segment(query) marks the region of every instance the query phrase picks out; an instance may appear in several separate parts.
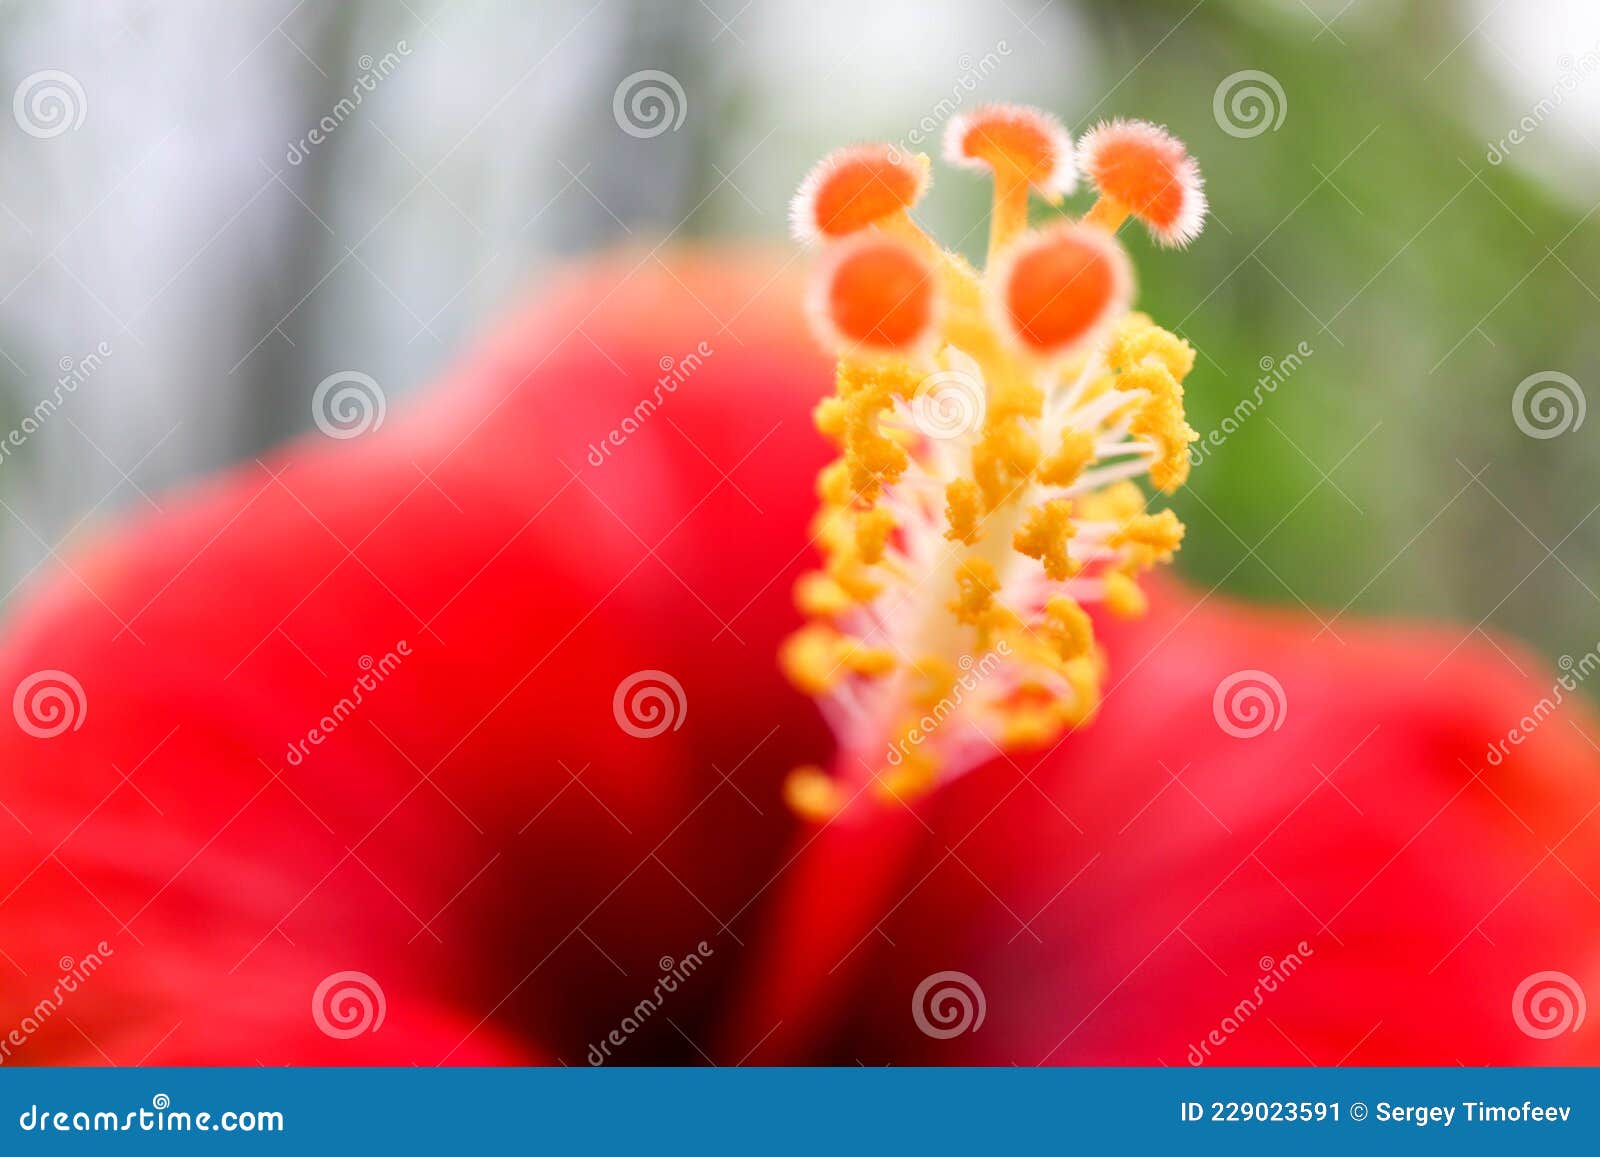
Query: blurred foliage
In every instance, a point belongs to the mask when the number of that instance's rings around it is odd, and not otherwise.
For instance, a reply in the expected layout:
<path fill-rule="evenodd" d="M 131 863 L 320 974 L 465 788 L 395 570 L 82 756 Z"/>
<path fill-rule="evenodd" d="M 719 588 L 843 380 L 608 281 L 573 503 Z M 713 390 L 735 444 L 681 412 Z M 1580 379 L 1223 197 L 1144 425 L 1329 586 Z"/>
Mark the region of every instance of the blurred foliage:
<path fill-rule="evenodd" d="M 1342 608 L 1481 621 L 1539 643 L 1550 655 L 1585 652 L 1600 636 L 1600 530 L 1594 421 L 1549 441 L 1524 436 L 1512 419 L 1511 394 L 1528 374 L 1559 369 L 1591 389 L 1599 385 L 1600 217 L 1507 166 L 1486 163 L 1486 139 L 1461 113 L 1491 81 L 1460 45 L 1476 18 L 1464 4 L 1391 4 L 1378 21 L 1347 21 L 1322 34 L 1310 17 L 1286 20 L 1258 4 L 1104 3 L 1091 8 L 1105 48 L 1108 82 L 1127 74 L 1106 110 L 1167 122 L 1201 157 L 1214 213 L 1205 235 L 1189 252 L 1159 252 L 1131 234 L 1145 307 L 1204 351 L 1189 388 L 1191 422 L 1204 434 L 1254 390 L 1263 358 L 1281 359 L 1304 341 L 1313 351 L 1221 448 L 1211 451 L 1177 504 L 1190 527 L 1181 562 L 1193 580 L 1257 599 L 1310 605 L 1326 620 Z M 1288 110 L 1280 129 L 1242 140 L 1220 131 L 1211 104 L 1220 79 L 1243 68 L 1269 71 L 1284 87 Z M 1526 112 L 1505 99 L 1506 128 Z"/>

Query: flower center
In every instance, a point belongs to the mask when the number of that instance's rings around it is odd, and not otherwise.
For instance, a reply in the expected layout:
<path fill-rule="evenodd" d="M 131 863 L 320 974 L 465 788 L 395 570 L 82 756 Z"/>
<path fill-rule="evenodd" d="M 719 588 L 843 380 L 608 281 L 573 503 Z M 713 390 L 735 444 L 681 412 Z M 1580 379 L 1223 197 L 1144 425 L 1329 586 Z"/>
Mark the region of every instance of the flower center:
<path fill-rule="evenodd" d="M 1172 558 L 1184 529 L 1170 510 L 1151 511 L 1151 493 L 1171 492 L 1186 480 L 1194 432 L 1183 419 L 1183 384 L 1196 356 L 1190 345 L 1129 308 L 1133 277 L 1114 230 L 1133 215 L 1162 243 L 1184 244 L 1198 232 L 1205 210 L 1198 172 L 1182 144 L 1158 127 L 1137 122 L 1102 125 L 1085 138 L 1081 165 L 1101 197 L 1084 217 L 1028 230 L 1029 190 L 1056 201 L 1075 184 L 1073 142 L 1054 119 L 1034 109 L 996 105 L 953 120 L 945 152 L 955 164 L 988 171 L 996 181 L 988 263 L 982 272 L 933 242 L 908 215 L 927 185 L 928 159 L 899 157 L 889 146 L 859 146 L 825 158 L 801 188 L 791 212 L 796 236 L 825 246 L 809 306 L 818 334 L 839 356 L 834 393 L 815 408 L 816 426 L 840 451 L 818 477 L 819 510 L 813 528 L 823 563 L 796 584 L 796 601 L 809 621 L 785 642 L 779 660 L 793 684 L 816 699 L 839 744 L 833 768 L 798 768 L 787 781 L 788 801 L 804 816 L 827 819 L 861 793 L 909 799 L 1008 750 L 1047 746 L 1096 712 L 1107 662 L 1086 606 L 1129 617 L 1145 610 L 1138 575 Z"/>

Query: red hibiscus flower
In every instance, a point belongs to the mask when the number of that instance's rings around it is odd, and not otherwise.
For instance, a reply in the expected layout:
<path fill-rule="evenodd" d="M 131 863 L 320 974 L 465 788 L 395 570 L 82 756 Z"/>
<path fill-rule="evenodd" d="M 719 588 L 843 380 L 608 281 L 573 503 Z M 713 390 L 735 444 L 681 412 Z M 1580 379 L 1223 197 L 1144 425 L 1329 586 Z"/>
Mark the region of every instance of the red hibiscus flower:
<path fill-rule="evenodd" d="M 1092 613 L 1106 668 L 1095 717 L 1042 744 L 961 754 L 968 768 L 905 792 L 862 791 L 804 818 L 787 804 L 842 785 L 835 736 L 773 658 L 802 621 L 790 588 L 812 565 L 816 474 L 830 456 L 810 420 L 830 376 L 800 324 L 802 286 L 779 260 L 750 254 L 636 252 L 566 274 L 420 401 L 377 418 L 350 393 L 322 432 L 183 495 L 64 559 L 4 627 L 0 680 L 15 717 L 0 728 L 0 970 L 0 1058 L 9 1063 L 1317 1063 L 1558 1063 L 1596 1059 L 1593 1033 L 1566 1032 L 1599 982 L 1600 770 L 1586 714 L 1570 702 L 1546 715 L 1552 685 L 1450 628 L 1315 624 L 1147 578 L 1148 615 L 1133 621 Z M 1088 266 L 1102 250 L 1068 238 L 1044 256 Z M 830 767 L 828 785 L 790 776 L 804 766 Z"/>

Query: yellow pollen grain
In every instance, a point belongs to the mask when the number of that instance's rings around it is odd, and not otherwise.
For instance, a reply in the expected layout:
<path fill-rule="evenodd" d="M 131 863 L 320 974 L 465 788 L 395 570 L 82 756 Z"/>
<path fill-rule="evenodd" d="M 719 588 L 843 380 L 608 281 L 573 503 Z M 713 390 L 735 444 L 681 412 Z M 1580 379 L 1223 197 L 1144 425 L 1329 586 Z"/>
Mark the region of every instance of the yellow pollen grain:
<path fill-rule="evenodd" d="M 979 624 L 993 605 L 995 595 L 999 588 L 999 580 L 993 564 L 983 558 L 970 558 L 963 561 L 956 573 L 957 597 L 949 606 L 960 622 L 975 625 Z"/>
<path fill-rule="evenodd" d="M 1151 356 L 1157 359 L 1180 383 L 1192 369 L 1196 356 L 1194 349 L 1189 343 L 1155 324 L 1145 314 L 1133 313 L 1123 320 L 1114 332 L 1107 351 L 1107 362 L 1114 370 L 1127 371 Z"/>
<path fill-rule="evenodd" d="M 1040 451 L 1037 438 L 1023 421 L 1012 416 L 996 420 L 992 415 L 982 439 L 972 452 L 973 477 L 982 491 L 988 510 L 996 509 L 1018 490 L 1021 483 L 1026 482 L 1039 463 Z"/>
<path fill-rule="evenodd" d="M 1141 514 L 1131 519 L 1109 539 L 1110 545 L 1117 546 L 1126 544 L 1143 548 L 1138 560 L 1145 566 L 1170 560 L 1183 539 L 1185 528 L 1174 512 L 1168 508 L 1153 514 Z"/>
<path fill-rule="evenodd" d="M 848 507 L 825 505 L 819 508 L 810 525 L 811 534 L 826 555 L 832 556 L 844 551 L 854 544 L 853 530 L 848 514 Z"/>
<path fill-rule="evenodd" d="M 792 770 L 783 782 L 784 800 L 795 813 L 805 819 L 822 822 L 832 819 L 840 810 L 844 802 L 836 782 L 818 767 L 809 765 Z"/>
<path fill-rule="evenodd" d="M 821 400 L 813 410 L 813 422 L 817 430 L 832 441 L 841 442 L 845 434 L 848 415 L 848 408 L 844 400 L 836 396 L 831 396 Z"/>
<path fill-rule="evenodd" d="M 898 662 L 894 653 L 886 649 L 847 644 L 847 648 L 841 655 L 841 664 L 853 673 L 876 678 L 890 674 L 896 669 Z"/>
<path fill-rule="evenodd" d="M 857 557 L 846 550 L 830 558 L 826 565 L 827 574 L 853 599 L 862 603 L 869 602 L 882 592 L 882 584 L 872 577 L 871 570 Z"/>
<path fill-rule="evenodd" d="M 1131 481 L 1123 480 L 1096 492 L 1082 496 L 1077 501 L 1077 513 L 1082 519 L 1123 523 L 1145 510 L 1146 498 L 1137 484 Z"/>
<path fill-rule="evenodd" d="M 1088 615 L 1076 601 L 1065 595 L 1055 595 L 1047 601 L 1045 611 L 1050 627 L 1050 637 L 1055 644 L 1058 655 L 1063 660 L 1073 660 L 1089 653 L 1093 645 L 1094 637 L 1092 623 Z"/>
<path fill-rule="evenodd" d="M 1102 664 L 1098 653 L 1091 653 L 1068 663 L 1066 675 L 1073 692 L 1072 712 L 1066 720 L 1071 726 L 1077 726 L 1088 720 L 1098 709 L 1101 696 Z"/>
<path fill-rule="evenodd" d="M 1060 446 L 1055 453 L 1045 460 L 1040 469 L 1038 477 L 1040 482 L 1046 485 L 1064 487 L 1072 485 L 1095 458 L 1094 436 L 1088 431 L 1072 429 L 1064 432 Z"/>
<path fill-rule="evenodd" d="M 990 421 L 998 422 L 1013 418 L 1036 419 L 1042 414 L 1044 395 L 1043 390 L 1027 377 L 1019 374 L 1007 364 L 1002 371 L 988 375 L 988 414 Z"/>
<path fill-rule="evenodd" d="M 881 431 L 874 420 L 867 421 L 852 420 L 847 429 L 845 462 L 849 471 L 850 486 L 855 494 L 867 502 L 875 500 L 885 485 L 897 481 L 909 464 L 909 457 L 904 447 Z"/>
<path fill-rule="evenodd" d="M 1003 454 L 1007 466 L 1017 477 L 1027 477 L 1037 468 L 1040 457 L 1040 448 L 1037 438 L 1030 428 L 1021 421 L 1013 418 L 997 428 L 995 432 L 995 439 Z"/>
<path fill-rule="evenodd" d="M 822 502 L 837 507 L 846 505 L 851 501 L 852 495 L 848 465 L 844 459 L 838 459 L 823 467 L 817 476 L 816 489 L 819 498 Z"/>
<path fill-rule="evenodd" d="M 1183 391 L 1178 380 L 1161 361 L 1151 356 L 1118 376 L 1117 387 L 1128 392 L 1143 391 L 1144 399 L 1129 428 L 1133 434 L 1150 438 L 1157 446 L 1158 456 L 1150 465 L 1151 484 L 1168 493 L 1186 480 L 1189 468 L 1188 447 L 1198 436 L 1185 420 L 1182 401 Z"/>
<path fill-rule="evenodd" d="M 1059 711 L 1048 705 L 1032 704 L 1013 708 L 1005 718 L 1002 729 L 1002 742 L 1007 748 L 1034 749 L 1042 747 L 1053 741 L 1059 734 L 1064 721 Z"/>
<path fill-rule="evenodd" d="M 829 626 L 813 622 L 792 633 L 780 647 L 779 656 L 780 667 L 793 685 L 802 692 L 815 696 L 825 694 L 842 681 L 845 673 L 839 666 L 838 657 L 841 636 Z"/>
<path fill-rule="evenodd" d="M 1071 503 L 1063 499 L 1053 499 L 1030 511 L 1021 527 L 1014 533 L 1013 546 L 1022 554 L 1039 560 L 1043 565 L 1048 578 L 1058 581 L 1064 581 L 1072 577 L 1081 567 L 1068 554 L 1068 544 L 1074 532 L 1071 516 Z"/>
<path fill-rule="evenodd" d="M 982 493 L 977 483 L 968 478 L 959 478 L 949 483 L 946 488 L 946 505 L 945 514 L 948 525 L 945 538 L 972 546 L 981 537 Z"/>
<path fill-rule="evenodd" d="M 894 516 L 889 510 L 879 507 L 858 514 L 855 525 L 855 544 L 861 560 L 868 564 L 878 563 L 883 557 L 890 536 L 896 528 Z"/>
<path fill-rule="evenodd" d="M 875 678 L 890 674 L 897 666 L 896 656 L 886 649 L 866 646 L 823 623 L 813 622 L 792 633 L 780 647 L 780 664 L 785 674 L 798 689 L 813 695 L 823 694 L 837 686 L 849 673 Z"/>
<path fill-rule="evenodd" d="M 1023 629 L 1022 619 L 1011 608 L 996 600 L 983 614 L 977 624 L 982 645 L 987 646 L 994 636 L 1013 636 Z"/>
<path fill-rule="evenodd" d="M 830 576 L 822 572 L 808 572 L 800 577 L 795 586 L 795 604 L 800 611 L 808 616 L 828 618 L 844 614 L 857 605 L 855 600 Z"/>
<path fill-rule="evenodd" d="M 1128 619 L 1141 617 L 1148 609 L 1147 598 L 1134 580 L 1126 573 L 1119 571 L 1109 571 L 1104 577 L 1104 599 L 1107 609 L 1117 617 Z"/>

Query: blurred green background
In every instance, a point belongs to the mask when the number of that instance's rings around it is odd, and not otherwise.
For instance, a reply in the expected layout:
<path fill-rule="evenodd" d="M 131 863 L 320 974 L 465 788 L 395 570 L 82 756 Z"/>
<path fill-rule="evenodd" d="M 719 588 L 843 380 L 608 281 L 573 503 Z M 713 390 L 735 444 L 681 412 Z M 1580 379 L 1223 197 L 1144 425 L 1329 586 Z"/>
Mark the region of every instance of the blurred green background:
<path fill-rule="evenodd" d="M 1587 651 L 1600 637 L 1600 472 L 1593 453 L 1600 417 L 1546 438 L 1527 435 L 1513 416 L 1513 393 L 1532 374 L 1562 372 L 1582 390 L 1600 387 L 1600 11 L 1588 0 L 1503 4 L 1433 0 L 1009 0 L 993 3 L 638 2 L 391 4 L 310 2 L 226 5 L 14 4 L 0 10 L 6 92 L 41 68 L 62 68 L 81 80 L 88 111 L 80 128 L 46 141 L 3 125 L 0 153 L 0 426 L 13 429 L 48 390 L 59 364 L 109 342 L 116 352 L 45 428 L 0 462 L 0 576 L 11 590 L 83 529 L 185 477 L 255 454 L 309 424 L 310 393 L 328 372 L 358 365 L 397 396 L 423 385 L 519 288 L 561 257 L 622 242 L 782 237 L 787 196 L 816 155 L 851 139 L 902 139 L 923 119 L 986 100 L 1020 100 L 1053 108 L 1076 133 L 1113 114 L 1166 122 L 1201 158 L 1215 215 L 1188 251 L 1158 251 L 1129 229 L 1144 307 L 1203 351 L 1189 386 L 1191 422 L 1206 436 L 1289 354 L 1310 350 L 1222 446 L 1211 448 L 1177 505 L 1191 528 L 1180 563 L 1195 583 L 1312 610 L 1337 634 L 1349 612 L 1449 618 L 1528 639 L 1550 656 Z M 611 105 L 620 80 L 643 68 L 672 74 L 688 106 L 680 128 L 642 139 L 619 131 Z M 924 216 L 940 236 L 982 246 L 985 185 L 941 166 Z M 324 144 L 296 163 L 286 153 L 371 63 L 403 43 L 398 65 Z M 1267 73 L 1266 108 L 1227 110 L 1241 72 Z M 1490 155 L 1521 124 L 1525 139 Z"/>
<path fill-rule="evenodd" d="M 1541 644 L 1551 655 L 1587 651 L 1600 635 L 1595 429 L 1587 423 L 1553 438 L 1527 437 L 1512 417 L 1515 387 L 1534 372 L 1563 371 L 1585 389 L 1600 383 L 1600 218 L 1600 151 L 1587 138 L 1595 106 L 1566 97 L 1504 164 L 1489 164 L 1488 148 L 1569 77 L 1583 95 L 1582 53 L 1596 50 L 1593 16 L 1583 37 L 1572 6 L 1518 5 L 1513 22 L 1548 21 L 1546 44 L 1566 46 L 1567 60 L 1493 40 L 1490 6 L 1435 2 L 1358 6 L 1327 28 L 1313 14 L 1258 5 L 1105 5 L 1094 10 L 1097 33 L 1131 69 L 1116 106 L 1170 123 L 1202 156 L 1216 216 L 1191 253 L 1138 253 L 1147 307 L 1178 324 L 1206 354 L 1190 390 L 1193 424 L 1205 433 L 1252 391 L 1261 359 L 1280 360 L 1304 341 L 1313 351 L 1224 445 L 1205 459 L 1180 507 L 1192 528 L 1182 559 L 1191 576 L 1259 599 L 1307 604 L 1327 621 L 1348 605 L 1365 612 L 1441 615 L 1505 630 Z M 1209 97 L 1220 75 L 1247 68 L 1266 69 L 1282 83 L 1288 108 L 1280 128 L 1243 140 L 1218 131 Z M 1185 14 L 1184 23 L 1144 65 L 1133 67 L 1140 54 Z"/>

